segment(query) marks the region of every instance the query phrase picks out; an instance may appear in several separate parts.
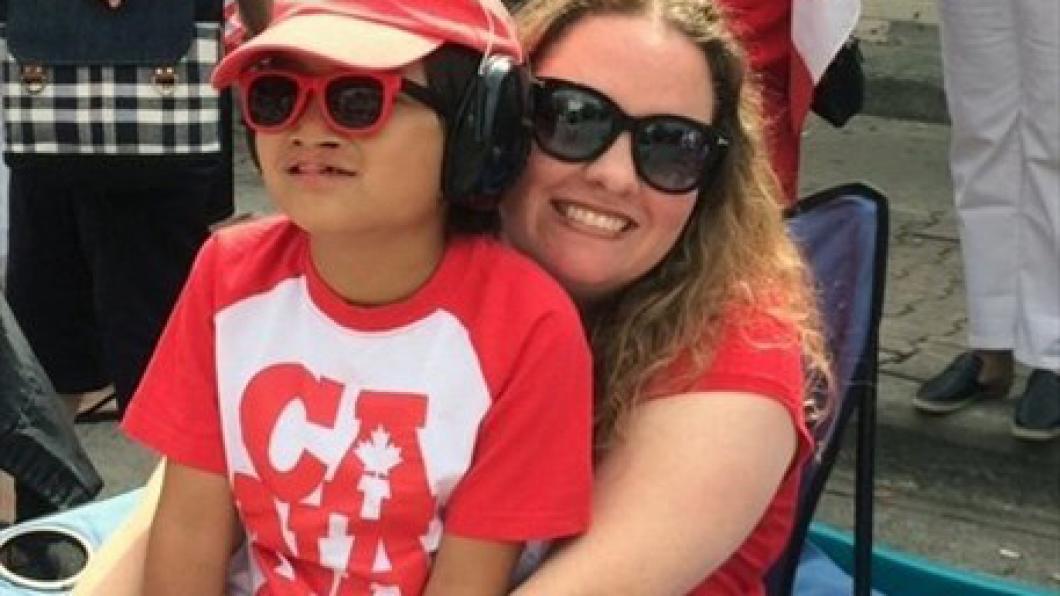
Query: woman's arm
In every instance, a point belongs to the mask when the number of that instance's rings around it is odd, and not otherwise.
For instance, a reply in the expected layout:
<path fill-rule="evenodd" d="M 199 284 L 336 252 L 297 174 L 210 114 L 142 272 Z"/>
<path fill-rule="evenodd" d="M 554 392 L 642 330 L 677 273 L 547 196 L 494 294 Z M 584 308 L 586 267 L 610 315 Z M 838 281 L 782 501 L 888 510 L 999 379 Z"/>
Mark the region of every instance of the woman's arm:
<path fill-rule="evenodd" d="M 443 538 L 433 564 L 424 596 L 446 596 L 456 594 L 463 596 L 499 596 L 507 593 L 511 574 L 522 548 L 522 544 L 471 539 L 445 534 Z"/>
<path fill-rule="evenodd" d="M 606 455 L 597 474 L 595 488 L 591 529 L 555 554 L 514 593 L 519 596 L 643 595 L 686 594 L 724 562 L 737 550 L 763 516 L 794 456 L 796 443 L 795 425 L 788 411 L 772 398 L 746 393 L 714 393 L 673 396 L 644 402 L 631 415 L 624 439 Z"/>
<path fill-rule="evenodd" d="M 232 551 L 238 544 L 238 520 L 228 482 L 224 476 L 181 465 L 171 461 L 166 464 L 160 497 L 148 538 L 146 562 L 144 568 L 144 593 L 156 596 L 195 594 L 205 596 L 224 594 L 227 568 Z"/>

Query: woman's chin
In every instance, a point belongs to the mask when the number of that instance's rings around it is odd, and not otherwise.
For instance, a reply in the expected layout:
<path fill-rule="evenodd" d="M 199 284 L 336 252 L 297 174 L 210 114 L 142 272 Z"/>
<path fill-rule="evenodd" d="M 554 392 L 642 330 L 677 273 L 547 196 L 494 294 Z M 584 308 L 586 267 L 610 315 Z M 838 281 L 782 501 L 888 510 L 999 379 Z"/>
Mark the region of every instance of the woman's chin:
<path fill-rule="evenodd" d="M 546 267 L 572 297 L 578 302 L 595 301 L 613 292 L 623 285 L 623 281 L 601 264 L 594 265 L 587 263 L 573 264 L 559 264 L 554 268 Z"/>

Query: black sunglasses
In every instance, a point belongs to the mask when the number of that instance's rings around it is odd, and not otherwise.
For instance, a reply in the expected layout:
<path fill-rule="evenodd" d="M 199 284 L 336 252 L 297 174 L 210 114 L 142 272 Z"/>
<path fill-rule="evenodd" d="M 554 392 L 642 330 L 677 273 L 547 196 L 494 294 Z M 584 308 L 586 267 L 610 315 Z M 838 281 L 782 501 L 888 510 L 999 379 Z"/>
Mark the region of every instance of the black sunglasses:
<path fill-rule="evenodd" d="M 638 176 L 650 186 L 665 193 L 682 194 L 702 186 L 725 153 L 729 141 L 717 127 L 677 115 L 661 114 L 638 117 L 629 116 L 614 101 L 595 89 L 560 79 L 542 78 L 534 83 L 534 137 L 539 147 L 547 154 L 559 160 L 569 162 L 591 162 L 604 153 L 621 133 L 629 130 L 632 135 L 632 158 Z"/>

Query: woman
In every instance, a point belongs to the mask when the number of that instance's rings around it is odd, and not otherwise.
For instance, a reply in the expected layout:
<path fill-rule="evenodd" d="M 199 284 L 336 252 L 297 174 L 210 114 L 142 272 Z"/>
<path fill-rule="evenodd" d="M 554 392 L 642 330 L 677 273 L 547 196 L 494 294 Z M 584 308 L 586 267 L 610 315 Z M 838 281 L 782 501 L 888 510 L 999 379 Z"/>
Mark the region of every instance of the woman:
<path fill-rule="evenodd" d="M 816 371 L 827 370 L 801 262 L 784 231 L 776 200 L 779 191 L 762 147 L 755 92 L 746 83 L 746 63 L 712 2 L 702 0 L 530 0 L 516 14 L 541 87 L 536 93 L 535 144 L 525 173 L 502 206 L 506 239 L 550 271 L 576 297 L 592 339 L 597 378 L 597 467 L 593 521 L 590 531 L 558 551 L 518 590 L 517 594 L 761 594 L 763 574 L 781 553 L 792 526 L 800 465 L 813 449 L 804 420 L 803 361 Z"/>
<path fill-rule="evenodd" d="M 762 576 L 781 553 L 792 527 L 799 469 L 813 449 L 803 412 L 808 409 L 803 388 L 827 369 L 802 263 L 785 233 L 776 198 L 779 190 L 762 146 L 756 92 L 747 84 L 745 60 L 710 0 L 530 0 L 517 14 L 539 78 L 536 142 L 525 173 L 501 206 L 506 239 L 551 272 L 576 298 L 592 338 L 598 381 L 597 462 L 593 525 L 587 534 L 558 549 L 516 594 L 762 594 Z"/>

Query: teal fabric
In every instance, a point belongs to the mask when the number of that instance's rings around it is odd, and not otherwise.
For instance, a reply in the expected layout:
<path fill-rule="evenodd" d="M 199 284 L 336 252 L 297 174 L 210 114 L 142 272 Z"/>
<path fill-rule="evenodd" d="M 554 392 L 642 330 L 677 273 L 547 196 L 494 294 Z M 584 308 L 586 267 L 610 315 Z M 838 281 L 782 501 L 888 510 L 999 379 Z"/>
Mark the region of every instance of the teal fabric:
<path fill-rule="evenodd" d="M 873 552 L 872 587 L 891 596 L 1057 596 L 1060 592 L 1043 587 L 1009 581 L 991 576 L 958 569 L 883 547 L 876 547 Z M 809 539 L 843 569 L 849 571 L 852 561 L 852 540 L 849 534 L 823 524 L 813 523 L 810 528 Z"/>
<path fill-rule="evenodd" d="M 140 498 L 141 490 L 134 490 L 112 498 L 96 502 L 10 527 L 0 532 L 0 541 L 12 532 L 28 529 L 41 525 L 57 525 L 74 531 L 83 536 L 94 549 L 98 549 L 109 535 L 123 522 L 130 512 L 134 510 Z M 66 592 L 41 592 L 17 587 L 0 578 L 0 596 L 55 596 Z"/>
<path fill-rule="evenodd" d="M 792 596 L 847 596 L 853 593 L 853 582 L 850 576 L 819 548 L 808 540 L 803 546 L 792 589 Z M 885 596 L 881 593 L 873 590 L 873 596 Z"/>

